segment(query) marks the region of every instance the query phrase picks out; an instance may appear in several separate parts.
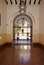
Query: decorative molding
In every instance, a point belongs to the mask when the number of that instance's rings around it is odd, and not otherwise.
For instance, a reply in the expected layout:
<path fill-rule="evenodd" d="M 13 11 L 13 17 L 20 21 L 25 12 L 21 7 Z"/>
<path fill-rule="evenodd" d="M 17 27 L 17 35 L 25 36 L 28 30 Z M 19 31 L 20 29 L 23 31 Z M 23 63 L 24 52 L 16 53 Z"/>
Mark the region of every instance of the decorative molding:
<path fill-rule="evenodd" d="M 23 1 L 20 2 L 19 8 L 20 8 L 19 12 L 22 14 L 26 13 L 26 5 L 26 0 L 25 1 L 25 2 Z"/>

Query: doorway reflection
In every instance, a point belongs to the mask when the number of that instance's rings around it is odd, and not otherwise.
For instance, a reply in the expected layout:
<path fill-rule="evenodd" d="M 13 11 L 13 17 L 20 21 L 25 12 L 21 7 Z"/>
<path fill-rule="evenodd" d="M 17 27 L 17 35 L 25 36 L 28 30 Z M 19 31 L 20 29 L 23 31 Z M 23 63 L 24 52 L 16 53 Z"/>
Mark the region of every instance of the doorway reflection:
<path fill-rule="evenodd" d="M 29 46 L 25 45 L 20 47 L 24 50 L 22 51 L 21 49 L 20 54 L 20 60 L 24 62 L 26 62 L 30 60 L 31 52 L 30 53 L 31 48 L 30 44 Z"/>
<path fill-rule="evenodd" d="M 26 62 L 30 60 L 30 51 L 24 51 L 26 52 L 22 51 L 20 53 L 20 59 L 22 62 Z"/>
<path fill-rule="evenodd" d="M 18 46 L 16 45 L 14 53 L 15 54 L 17 55 L 13 58 L 15 59 L 15 57 L 17 58 L 16 61 L 19 60 L 17 61 L 24 62 L 28 62 L 30 60 L 31 56 L 31 46 L 29 45 L 20 45 Z"/>

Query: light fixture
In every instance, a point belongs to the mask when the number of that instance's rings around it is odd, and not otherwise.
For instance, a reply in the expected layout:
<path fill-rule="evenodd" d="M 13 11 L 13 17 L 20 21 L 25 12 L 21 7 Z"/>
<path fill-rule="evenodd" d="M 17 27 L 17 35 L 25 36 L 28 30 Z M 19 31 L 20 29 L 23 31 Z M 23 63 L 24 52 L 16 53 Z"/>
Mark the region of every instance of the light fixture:
<path fill-rule="evenodd" d="M 20 9 L 20 13 L 23 14 L 26 12 L 26 5 L 24 4 L 26 4 L 23 0 L 21 1 L 20 2 L 20 7 L 19 5 Z"/>

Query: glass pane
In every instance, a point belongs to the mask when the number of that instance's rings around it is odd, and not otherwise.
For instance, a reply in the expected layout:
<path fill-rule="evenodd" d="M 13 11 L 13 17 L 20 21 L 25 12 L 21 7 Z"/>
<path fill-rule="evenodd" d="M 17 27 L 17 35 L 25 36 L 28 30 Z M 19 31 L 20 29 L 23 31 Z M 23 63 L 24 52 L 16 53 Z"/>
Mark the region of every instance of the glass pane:
<path fill-rule="evenodd" d="M 28 21 L 24 20 L 24 27 L 27 27 L 27 22 Z"/>
<path fill-rule="evenodd" d="M 27 26 L 30 27 L 31 26 L 31 22 L 29 21 L 27 21 Z"/>
<path fill-rule="evenodd" d="M 19 34 L 19 39 L 27 39 L 27 35 L 25 34 Z"/>
<path fill-rule="evenodd" d="M 27 22 L 28 27 L 29 26 L 29 22 Z"/>
<path fill-rule="evenodd" d="M 18 34 L 22 33 L 22 28 L 15 28 L 14 31 L 16 33 L 20 33 Z"/>
<path fill-rule="evenodd" d="M 30 33 L 28 37 L 32 35 Z"/>
<path fill-rule="evenodd" d="M 31 39 L 31 37 L 27 37 L 30 39 Z"/>
<path fill-rule="evenodd" d="M 21 28 L 22 26 L 22 19 L 20 19 L 17 23 L 17 27 Z"/>
<path fill-rule="evenodd" d="M 20 19 L 16 22 L 15 26 L 20 28 L 23 27 L 30 27 L 31 25 L 31 23 L 26 20 L 27 19 L 22 18 Z"/>
<path fill-rule="evenodd" d="M 22 33 L 22 28 L 17 28 L 19 29 L 18 32 L 19 34 Z"/>
<path fill-rule="evenodd" d="M 31 33 L 31 28 L 28 28 L 28 33 Z"/>
<path fill-rule="evenodd" d="M 27 28 L 22 28 L 24 29 L 24 33 L 27 33 Z"/>
<path fill-rule="evenodd" d="M 17 34 L 15 34 L 15 39 L 17 39 Z"/>

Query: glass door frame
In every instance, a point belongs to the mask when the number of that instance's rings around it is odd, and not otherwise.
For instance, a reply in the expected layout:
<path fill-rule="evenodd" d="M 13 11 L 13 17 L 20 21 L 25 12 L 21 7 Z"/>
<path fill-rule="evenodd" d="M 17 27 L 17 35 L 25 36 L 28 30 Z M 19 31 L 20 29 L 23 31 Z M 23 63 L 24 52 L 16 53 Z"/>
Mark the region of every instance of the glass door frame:
<path fill-rule="evenodd" d="M 26 19 L 30 20 L 31 24 L 30 26 L 31 30 L 31 44 L 32 42 L 32 19 L 26 14 L 23 15 L 19 14 L 20 15 L 16 16 L 13 22 L 13 43 L 15 44 L 14 39 L 15 41 L 15 33 L 14 28 L 16 28 L 14 24 L 15 24 L 14 21 L 15 23 L 17 19 L 17 21 L 20 19 L 24 17 Z M 28 45 L 28 40 L 27 43 Z M 17 42 L 17 44 L 18 44 L 18 43 Z"/>

